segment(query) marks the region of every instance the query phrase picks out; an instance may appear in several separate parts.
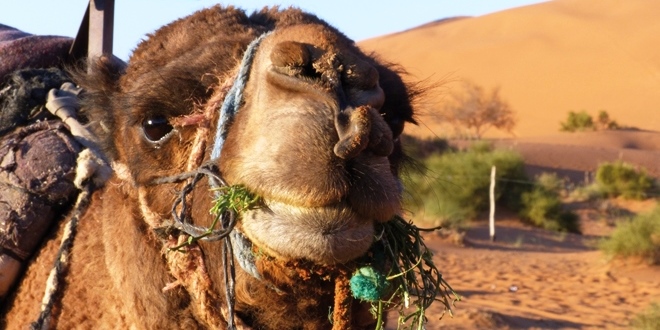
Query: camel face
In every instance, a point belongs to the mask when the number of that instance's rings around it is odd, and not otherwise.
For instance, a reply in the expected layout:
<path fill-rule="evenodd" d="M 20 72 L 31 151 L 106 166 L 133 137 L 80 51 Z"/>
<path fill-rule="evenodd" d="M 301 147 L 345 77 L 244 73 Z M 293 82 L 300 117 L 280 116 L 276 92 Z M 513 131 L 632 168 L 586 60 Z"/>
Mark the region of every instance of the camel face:
<path fill-rule="evenodd" d="M 138 188 L 141 211 L 149 224 L 167 223 L 175 196 L 172 191 L 181 187 L 150 185 L 155 178 L 179 174 L 196 168 L 192 155 L 199 146 L 200 133 L 205 134 L 206 148 L 203 158 L 208 162 L 219 113 L 218 108 L 235 78 L 243 52 L 251 40 L 268 31 L 254 55 L 240 106 L 227 131 L 226 142 L 216 162 L 224 179 L 231 185 L 243 185 L 262 198 L 264 205 L 243 215 L 238 228 L 261 249 L 282 260 L 305 259 L 322 264 L 344 263 L 364 254 L 374 241 L 374 224 L 387 221 L 400 211 L 400 185 L 396 175 L 401 154 L 398 138 L 406 121 L 413 121 L 408 92 L 397 73 L 360 52 L 349 39 L 316 18 L 287 16 L 281 26 L 258 33 L 250 29 L 234 36 L 224 36 L 201 30 L 194 40 L 187 40 L 192 34 L 166 28 L 138 47 L 119 83 L 112 103 L 114 110 L 107 122 L 115 126 L 107 142 L 115 154 L 118 173 L 124 173 Z M 213 195 L 207 189 L 195 189 L 193 204 L 193 220 L 197 225 L 208 226 L 212 220 L 208 213 Z M 167 40 L 163 47 L 154 40 Z"/>
<path fill-rule="evenodd" d="M 246 215 L 241 223 L 247 236 L 272 254 L 288 259 L 307 259 L 328 264 L 347 261 L 364 253 L 373 241 L 373 227 L 375 222 L 388 220 L 400 210 L 398 182 L 391 169 L 388 158 L 393 148 L 393 134 L 379 111 L 386 96 L 378 82 L 379 76 L 376 68 L 340 42 L 336 35 L 320 25 L 299 25 L 276 31 L 263 41 L 256 56 L 246 91 L 246 101 L 228 134 L 227 143 L 220 159 L 221 169 L 229 182 L 244 185 L 264 198 L 265 206 Z"/>

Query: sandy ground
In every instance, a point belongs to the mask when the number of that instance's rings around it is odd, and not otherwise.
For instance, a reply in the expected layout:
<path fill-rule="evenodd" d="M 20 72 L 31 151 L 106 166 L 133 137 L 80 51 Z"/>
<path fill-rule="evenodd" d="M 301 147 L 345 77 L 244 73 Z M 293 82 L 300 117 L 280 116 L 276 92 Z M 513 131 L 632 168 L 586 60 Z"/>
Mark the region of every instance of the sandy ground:
<path fill-rule="evenodd" d="M 598 236 L 588 235 L 560 234 L 524 226 L 514 219 L 498 220 L 496 243 L 490 242 L 487 225 L 481 221 L 466 233 L 464 247 L 458 246 L 437 235 L 427 235 L 425 241 L 434 252 L 437 264 L 452 287 L 462 296 L 462 300 L 456 303 L 453 317 L 446 316 L 439 321 L 443 306 L 439 303 L 429 311 L 429 329 L 626 329 L 635 315 L 649 306 L 651 302 L 660 300 L 660 268 L 637 264 L 624 265 L 607 262 L 604 256 L 593 246 Z"/>

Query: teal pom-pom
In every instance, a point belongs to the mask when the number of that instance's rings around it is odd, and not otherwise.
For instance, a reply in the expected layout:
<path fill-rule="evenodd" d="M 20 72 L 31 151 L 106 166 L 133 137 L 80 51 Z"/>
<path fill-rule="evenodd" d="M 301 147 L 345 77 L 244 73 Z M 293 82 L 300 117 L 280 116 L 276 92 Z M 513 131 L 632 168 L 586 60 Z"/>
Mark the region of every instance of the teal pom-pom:
<path fill-rule="evenodd" d="M 377 301 L 382 298 L 387 288 L 388 284 L 385 276 L 375 270 L 373 267 L 365 266 L 366 267 L 359 268 L 355 274 L 350 278 L 350 285 L 353 297 L 365 301 Z"/>

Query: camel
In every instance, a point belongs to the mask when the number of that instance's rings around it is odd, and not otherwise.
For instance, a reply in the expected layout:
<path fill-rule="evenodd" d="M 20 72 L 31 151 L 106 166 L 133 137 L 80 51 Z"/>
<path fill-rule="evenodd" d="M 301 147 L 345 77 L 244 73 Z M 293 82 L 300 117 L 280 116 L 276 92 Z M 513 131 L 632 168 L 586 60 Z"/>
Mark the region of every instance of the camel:
<path fill-rule="evenodd" d="M 237 8 L 214 6 L 164 26 L 138 45 L 126 66 L 106 56 L 93 60 L 91 70 L 78 72 L 73 78 L 83 89 L 81 117 L 86 120 L 113 169 L 113 175 L 92 195 L 90 204 L 80 220 L 64 279 L 64 286 L 45 324 L 39 325 L 47 328 L 178 329 L 235 328 L 250 329 L 373 329 L 378 325 L 368 302 L 353 298 L 340 288 L 338 278 L 354 273 L 360 259 L 369 258 L 379 227 L 401 213 L 400 167 L 405 159 L 399 139 L 406 123 L 414 123 L 412 102 L 417 90 L 404 83 L 396 67 L 365 54 L 347 37 L 317 17 L 294 8 L 267 8 L 249 15 Z M 61 223 L 30 263 L 12 295 L 5 302 L 2 326 L 9 329 L 26 328 L 40 315 L 41 301 L 64 227 Z M 222 242 L 194 238 L 199 235 L 172 225 L 173 211 L 193 228 L 211 228 L 215 219 L 209 212 L 220 186 L 242 186 L 255 196 L 256 206 L 245 209 L 224 235 L 232 234 Z M 244 258 L 235 262 L 227 249 Z M 223 215 L 220 222 L 231 221 Z"/>

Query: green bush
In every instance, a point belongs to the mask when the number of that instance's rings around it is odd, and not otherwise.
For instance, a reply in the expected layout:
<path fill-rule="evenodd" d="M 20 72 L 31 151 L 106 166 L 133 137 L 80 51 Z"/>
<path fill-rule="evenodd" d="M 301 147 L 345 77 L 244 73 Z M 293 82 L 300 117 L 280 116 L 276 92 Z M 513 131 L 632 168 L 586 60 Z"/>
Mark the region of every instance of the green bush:
<path fill-rule="evenodd" d="M 616 130 L 621 128 L 616 121 L 610 119 L 609 115 L 606 111 L 602 110 L 601 110 L 598 115 L 597 123 L 598 123 L 598 129 Z"/>
<path fill-rule="evenodd" d="M 660 303 L 652 303 L 650 307 L 644 312 L 640 314 L 635 317 L 632 322 L 632 328 L 638 330 L 655 330 L 660 329 Z"/>
<path fill-rule="evenodd" d="M 578 218 L 576 214 L 564 210 L 562 204 L 560 197 L 560 193 L 562 186 L 561 180 L 554 174 L 542 174 L 537 180 L 536 186 L 531 190 L 522 194 L 522 201 L 523 207 L 520 213 L 522 218 L 527 221 L 536 226 L 546 229 L 558 231 L 565 231 L 579 233 L 580 231 Z"/>
<path fill-rule="evenodd" d="M 537 187 L 541 188 L 548 191 L 556 192 L 558 195 L 564 188 L 564 181 L 559 178 L 556 174 L 552 173 L 543 173 L 536 178 L 536 183 Z"/>
<path fill-rule="evenodd" d="M 635 169 L 632 165 L 619 161 L 611 163 L 604 163 L 599 166 L 596 173 L 596 183 L 602 194 L 608 197 L 614 197 L 621 196 L 627 199 L 644 199 L 653 188 L 653 180 L 643 169 L 639 170 Z"/>
<path fill-rule="evenodd" d="M 515 207 L 515 202 L 519 200 L 525 186 L 514 181 L 527 180 L 523 170 L 524 163 L 521 156 L 513 151 L 494 150 L 489 146 L 479 143 L 465 152 L 451 151 L 441 155 L 437 154 L 432 155 L 422 161 L 423 170 L 418 173 L 410 173 L 406 187 L 406 207 L 414 216 L 422 216 L 434 219 L 434 224 L 452 227 L 463 227 L 469 218 L 474 218 L 479 212 L 487 209 L 489 204 L 489 192 L 491 168 L 494 164 L 497 168 L 497 182 L 496 197 L 498 201 L 509 206 Z"/>
<path fill-rule="evenodd" d="M 566 122 L 562 122 L 560 130 L 568 132 L 585 131 L 591 131 L 595 130 L 595 126 L 592 117 L 584 110 L 577 113 L 572 111 L 569 112 Z"/>
<path fill-rule="evenodd" d="M 630 220 L 620 222 L 610 237 L 600 242 L 599 247 L 608 255 L 612 257 L 640 257 L 647 260 L 652 264 L 660 264 L 660 206 L 658 206 L 652 212 L 638 215 Z"/>

